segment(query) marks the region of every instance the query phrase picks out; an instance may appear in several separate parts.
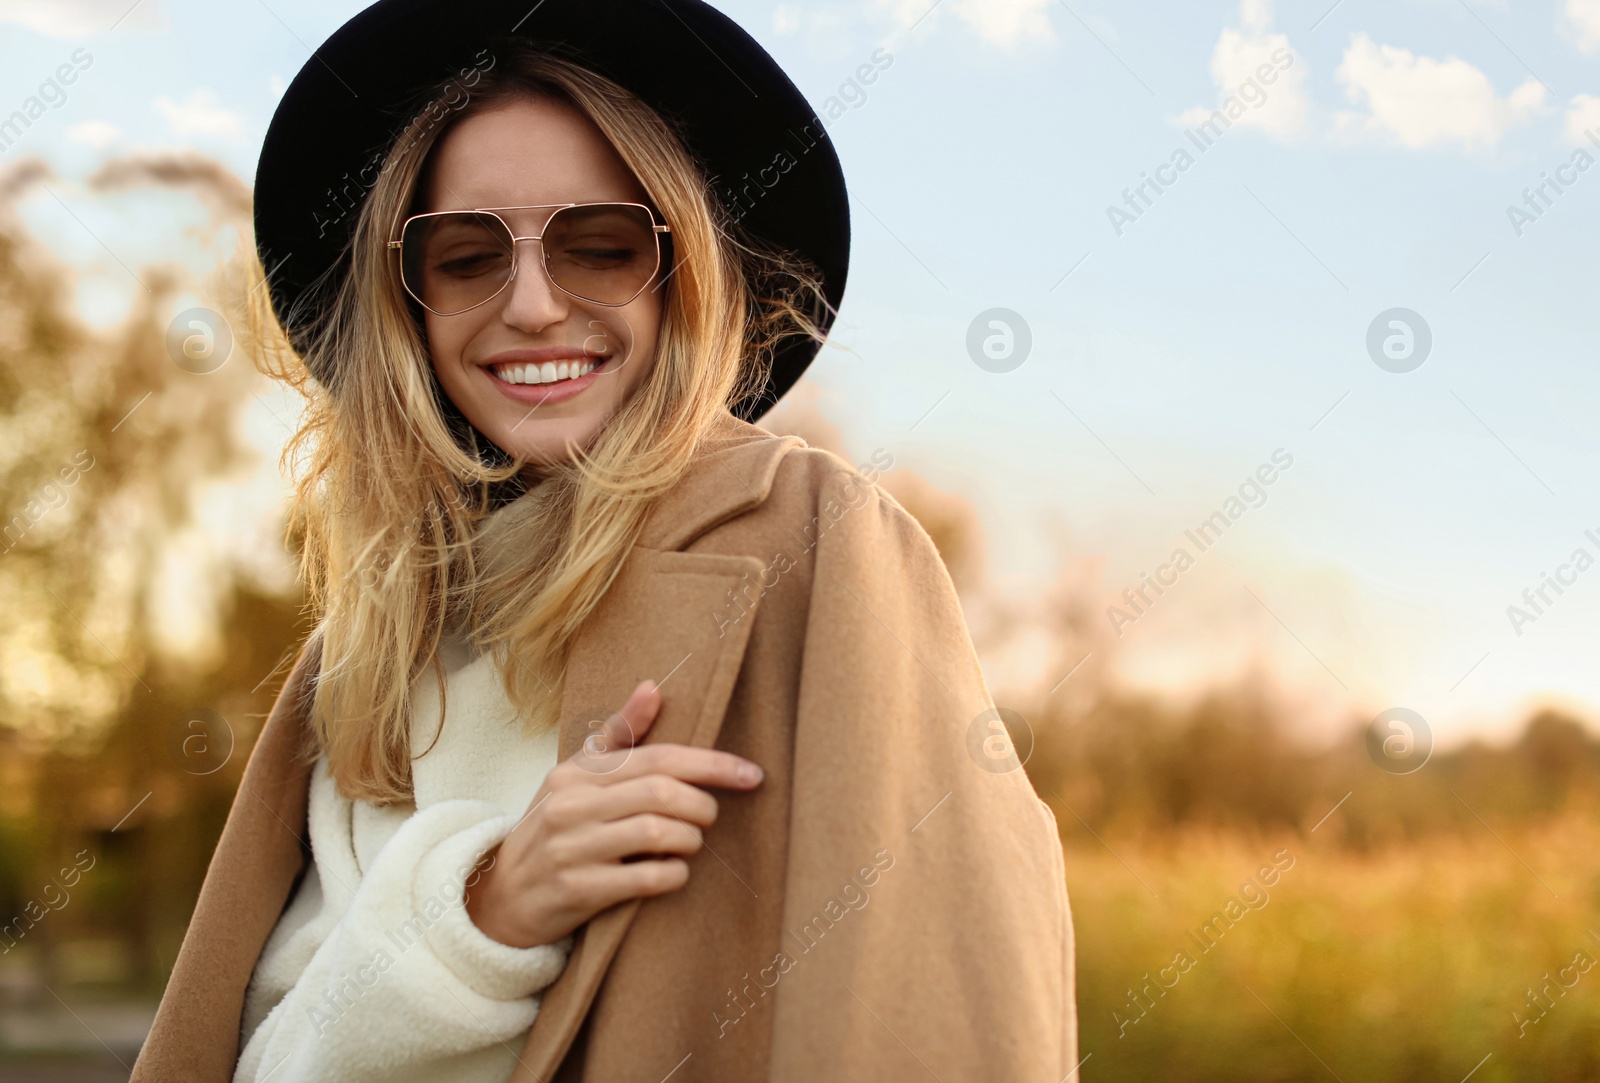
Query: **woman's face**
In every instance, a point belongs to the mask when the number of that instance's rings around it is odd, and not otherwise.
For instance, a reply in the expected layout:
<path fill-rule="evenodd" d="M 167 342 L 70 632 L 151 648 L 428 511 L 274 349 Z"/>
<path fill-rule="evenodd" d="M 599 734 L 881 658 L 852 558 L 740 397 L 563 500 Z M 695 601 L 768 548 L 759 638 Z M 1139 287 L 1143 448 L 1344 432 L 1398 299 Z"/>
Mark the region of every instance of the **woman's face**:
<path fill-rule="evenodd" d="M 579 299 L 553 285 L 546 271 L 539 241 L 518 241 L 516 274 L 499 294 L 476 308 L 448 317 L 425 312 L 425 326 L 433 367 L 443 391 L 475 428 L 502 449 L 538 465 L 570 458 L 568 442 L 586 448 L 608 419 L 648 375 L 653 366 L 662 311 L 664 267 L 650 285 L 628 304 L 616 308 Z M 426 211 L 515 207 L 607 201 L 648 203 L 645 191 L 598 129 L 572 106 L 547 100 L 522 100 L 495 106 L 465 117 L 434 147 Z M 498 211 L 518 237 L 540 235 L 552 208 Z M 545 361 L 555 366 L 555 381 L 528 382 L 551 372 Z M 591 373 L 573 375 L 594 363 Z"/>

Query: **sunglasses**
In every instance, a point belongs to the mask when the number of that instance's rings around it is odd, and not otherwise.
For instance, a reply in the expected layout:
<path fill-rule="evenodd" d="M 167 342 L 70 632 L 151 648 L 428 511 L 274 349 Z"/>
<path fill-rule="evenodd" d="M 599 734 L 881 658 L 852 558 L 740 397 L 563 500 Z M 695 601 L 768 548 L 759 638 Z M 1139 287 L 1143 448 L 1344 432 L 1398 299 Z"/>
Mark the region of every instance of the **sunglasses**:
<path fill-rule="evenodd" d="M 652 280 L 661 263 L 660 234 L 671 232 L 669 226 L 656 224 L 651 209 L 641 204 L 620 201 L 431 212 L 406 218 L 398 240 L 387 241 L 387 248 L 401 252 L 401 281 L 408 294 L 434 315 L 451 316 L 474 309 L 498 295 L 515 277 L 518 264 L 517 241 L 539 240 L 546 274 L 557 288 L 580 300 L 607 306 L 623 306 L 635 299 Z M 553 209 L 541 234 L 518 236 L 496 211 Z"/>

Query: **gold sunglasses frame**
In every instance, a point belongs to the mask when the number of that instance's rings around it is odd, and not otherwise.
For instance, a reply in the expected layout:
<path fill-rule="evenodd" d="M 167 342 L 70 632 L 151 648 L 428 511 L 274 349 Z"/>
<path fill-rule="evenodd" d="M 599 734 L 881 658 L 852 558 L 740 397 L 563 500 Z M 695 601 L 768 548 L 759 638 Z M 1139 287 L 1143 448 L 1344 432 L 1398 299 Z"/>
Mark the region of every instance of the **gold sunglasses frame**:
<path fill-rule="evenodd" d="M 622 307 L 632 302 L 644 291 L 661 267 L 662 253 L 660 235 L 671 232 L 670 226 L 656 223 L 656 212 L 646 204 L 624 201 L 595 201 L 580 203 L 464 208 L 411 215 L 402 222 L 399 231 L 400 238 L 387 241 L 385 250 L 403 252 L 403 236 L 413 222 L 423 219 L 463 213 L 488 214 L 497 219 L 511 237 L 511 271 L 502 285 L 492 294 L 476 304 L 454 312 L 444 313 L 432 308 L 406 283 L 403 262 L 400 279 L 404 291 L 431 313 L 443 317 L 460 315 L 482 306 L 500 295 L 514 281 L 521 263 L 516 246 L 520 241 L 540 241 L 541 259 L 547 277 L 553 286 L 578 300 L 607 307 Z M 604 302 L 582 296 L 560 285 L 550 271 L 547 252 L 542 245 L 542 234 L 517 236 L 511 226 L 498 212 L 519 210 L 552 209 L 552 214 L 546 219 L 544 230 L 548 231 L 549 222 L 560 210 L 592 206 L 632 207 L 644 210 L 652 226 L 652 234 L 655 241 L 655 264 L 645 282 L 633 295 L 621 302 Z"/>

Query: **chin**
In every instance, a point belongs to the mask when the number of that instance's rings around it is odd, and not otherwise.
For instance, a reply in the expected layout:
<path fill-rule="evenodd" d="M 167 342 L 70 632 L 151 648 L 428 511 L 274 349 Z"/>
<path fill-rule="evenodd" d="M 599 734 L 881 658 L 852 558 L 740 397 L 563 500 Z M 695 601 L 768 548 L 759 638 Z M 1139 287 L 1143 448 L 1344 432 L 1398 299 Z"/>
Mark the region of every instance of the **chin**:
<path fill-rule="evenodd" d="M 588 447 L 599 430 L 599 425 L 584 417 L 584 419 L 550 419 L 538 423 L 538 432 L 527 432 L 536 422 L 530 419 L 514 431 L 515 420 L 501 427 L 501 438 L 490 437 L 500 447 L 508 453 L 536 464 L 545 464 L 569 460 L 571 456 L 567 448 L 569 441 L 581 447 Z"/>

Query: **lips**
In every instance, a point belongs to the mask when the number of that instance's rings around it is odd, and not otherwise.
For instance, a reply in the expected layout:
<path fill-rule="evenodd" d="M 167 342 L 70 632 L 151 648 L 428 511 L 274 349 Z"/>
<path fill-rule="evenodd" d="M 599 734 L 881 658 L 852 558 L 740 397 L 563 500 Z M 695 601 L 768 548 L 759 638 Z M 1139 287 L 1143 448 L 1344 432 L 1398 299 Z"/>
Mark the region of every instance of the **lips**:
<path fill-rule="evenodd" d="M 571 346 L 552 346 L 504 351 L 477 362 L 486 378 L 495 390 L 511 401 L 534 408 L 562 403 L 579 396 L 612 370 L 613 355 Z"/>

